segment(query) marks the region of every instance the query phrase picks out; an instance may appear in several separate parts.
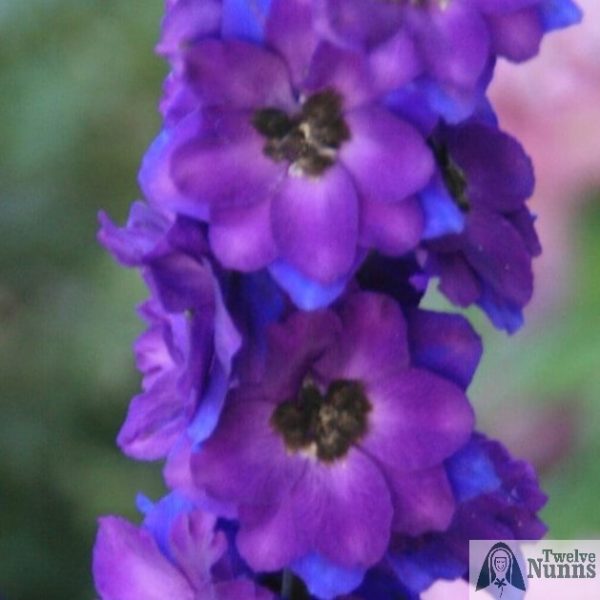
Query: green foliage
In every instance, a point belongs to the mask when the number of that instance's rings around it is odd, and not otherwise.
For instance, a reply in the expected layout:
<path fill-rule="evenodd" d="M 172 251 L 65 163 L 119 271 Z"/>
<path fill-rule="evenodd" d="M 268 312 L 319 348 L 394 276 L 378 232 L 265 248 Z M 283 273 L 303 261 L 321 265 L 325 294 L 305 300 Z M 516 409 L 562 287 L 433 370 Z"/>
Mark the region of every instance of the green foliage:
<path fill-rule="evenodd" d="M 115 218 L 124 219 L 130 201 L 138 197 L 136 174 L 141 155 L 159 126 L 156 104 L 165 68 L 153 52 L 163 4 L 158 0 L 32 0 L 0 3 L 0 85 L 4 93 L 0 117 L 0 219 L 4 227 L 0 244 L 0 379 L 2 391 L 2 416 L 0 423 L 1 518 L 0 523 L 0 596 L 22 600 L 89 600 L 93 595 L 90 572 L 91 548 L 98 514 L 113 512 L 135 518 L 134 499 L 138 489 L 153 495 L 162 494 L 159 467 L 135 464 L 121 456 L 113 444 L 129 400 L 139 386 L 131 354 L 131 344 L 141 327 L 133 308 L 145 295 L 136 274 L 118 269 L 95 242 L 98 208 L 106 208 Z"/>

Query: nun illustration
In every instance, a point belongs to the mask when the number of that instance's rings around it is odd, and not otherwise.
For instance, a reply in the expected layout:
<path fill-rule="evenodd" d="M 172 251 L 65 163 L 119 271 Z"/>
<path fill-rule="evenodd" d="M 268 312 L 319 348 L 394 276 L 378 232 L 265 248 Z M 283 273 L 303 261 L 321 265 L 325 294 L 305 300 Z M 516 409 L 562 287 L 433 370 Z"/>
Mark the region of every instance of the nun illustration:
<path fill-rule="evenodd" d="M 477 591 L 484 589 L 495 598 L 504 600 L 521 599 L 526 589 L 521 570 L 514 554 L 508 545 L 500 542 L 492 547 L 488 553 L 480 573 L 476 588 Z"/>

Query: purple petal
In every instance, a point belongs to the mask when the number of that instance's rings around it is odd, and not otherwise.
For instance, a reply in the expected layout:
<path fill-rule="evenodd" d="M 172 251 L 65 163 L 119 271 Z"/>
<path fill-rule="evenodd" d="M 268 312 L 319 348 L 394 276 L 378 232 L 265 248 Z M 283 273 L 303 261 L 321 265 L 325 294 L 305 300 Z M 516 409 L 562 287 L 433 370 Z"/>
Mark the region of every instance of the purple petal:
<path fill-rule="evenodd" d="M 201 311 L 214 311 L 214 289 L 216 282 L 210 267 L 189 256 L 178 252 L 174 252 L 153 260 L 148 270 L 152 277 L 151 285 L 157 297 L 164 308 L 168 312 L 180 313 L 190 309 L 197 309 Z"/>
<path fill-rule="evenodd" d="M 221 582 L 214 585 L 211 593 L 215 594 L 214 600 L 275 600 L 275 596 L 268 590 L 262 587 L 258 586 L 252 581 L 245 579 L 239 579 L 234 581 Z M 209 598 L 213 598 L 207 595 L 203 596 L 201 590 L 198 599 Z"/>
<path fill-rule="evenodd" d="M 134 345 L 134 351 L 137 369 L 141 371 L 143 375 L 142 386 L 143 390 L 148 390 L 163 373 L 176 367 L 176 363 L 173 356 L 170 351 L 169 345 L 165 340 L 165 336 L 169 326 L 165 318 L 165 323 L 158 322 L 152 325 L 149 329 L 139 336 Z M 147 309 L 147 305 L 142 306 Z"/>
<path fill-rule="evenodd" d="M 475 272 L 462 255 L 457 252 L 437 255 L 431 253 L 428 259 L 427 268 L 440 276 L 439 290 L 447 296 L 450 301 L 459 306 L 465 307 L 475 302 L 481 296 L 482 290 L 481 282 Z"/>
<path fill-rule="evenodd" d="M 183 575 L 161 554 L 156 543 L 149 532 L 137 528 L 125 520 L 115 517 L 105 517 L 100 520 L 100 525 L 94 549 L 93 567 L 95 584 L 102 600 L 174 600 L 195 600 L 194 591 Z"/>
<path fill-rule="evenodd" d="M 464 252 L 467 259 L 484 281 L 507 300 L 521 306 L 525 305 L 531 297 L 533 289 L 533 278 L 531 264 L 531 257 L 520 235 L 509 222 L 500 215 L 482 210 L 473 210 L 470 214 L 466 232 L 467 242 Z"/>
<path fill-rule="evenodd" d="M 545 33 L 538 7 L 536 6 L 512 13 L 503 15 L 489 15 L 487 19 L 490 31 L 493 48 L 498 55 L 503 56 L 514 62 L 522 62 L 533 57 L 538 53 L 542 39 Z"/>
<path fill-rule="evenodd" d="M 303 512 L 308 515 L 319 508 L 322 516 L 315 529 L 317 552 L 343 568 L 368 567 L 379 561 L 385 552 L 389 541 L 392 507 L 387 483 L 375 463 L 357 450 L 350 450 L 347 456 L 338 464 L 331 466 L 313 463 L 294 491 L 296 502 L 303 506 Z"/>
<path fill-rule="evenodd" d="M 197 109 L 197 98 L 190 88 L 186 85 L 179 72 L 172 71 L 167 76 L 163 84 L 163 94 L 159 102 L 159 110 L 164 119 L 165 128 L 169 129 L 175 126 L 186 116 L 190 114 Z"/>
<path fill-rule="evenodd" d="M 331 283 L 349 272 L 353 266 L 356 255 L 356 246 L 358 234 L 358 200 L 351 180 L 343 168 L 334 165 L 318 178 L 288 176 L 281 189 L 273 200 L 272 215 L 273 234 L 282 258 L 290 262 L 306 275 L 322 283 Z"/>
<path fill-rule="evenodd" d="M 195 485 L 191 468 L 191 463 L 194 452 L 194 446 L 192 440 L 185 434 L 178 438 L 172 447 L 167 458 L 163 473 L 165 481 L 170 489 L 175 489 L 186 498 L 192 500 L 196 506 L 217 515 L 230 519 L 237 519 L 237 510 L 233 504 L 217 501 Z"/>
<path fill-rule="evenodd" d="M 479 11 L 475 10 L 467 3 L 452 2 L 442 10 L 436 9 L 424 11 L 419 7 L 412 8 L 414 25 L 420 48 L 428 65 L 430 74 L 437 80 L 464 89 L 471 89 L 475 86 L 487 63 L 489 52 L 489 36 L 487 26 Z"/>
<path fill-rule="evenodd" d="M 534 225 L 537 217 L 531 213 L 525 205 L 523 208 L 507 216 L 511 224 L 516 228 L 523 240 L 531 256 L 534 257 L 541 255 L 542 248 L 536 231 Z"/>
<path fill-rule="evenodd" d="M 301 506 L 291 498 L 289 489 L 284 494 L 280 495 L 276 504 L 245 506 L 240 509 L 240 528 L 236 541 L 237 546 L 241 556 L 253 570 L 259 572 L 280 570 L 310 551 L 312 547 L 312 522 L 306 522 L 307 517 L 314 519 L 313 515 L 307 514 Z"/>
<path fill-rule="evenodd" d="M 176 129 L 172 143 L 175 147 L 171 163 L 171 172 L 177 187 L 190 199 L 188 204 L 208 203 L 211 207 L 241 207 L 268 201 L 280 186 L 286 169 L 284 163 L 278 164 L 263 154 L 264 140 L 251 124 L 252 114 L 248 112 L 227 112 L 211 111 L 203 114 L 194 113 L 182 121 Z M 190 208 L 186 214 L 192 213 Z"/>
<path fill-rule="evenodd" d="M 376 83 L 376 89 L 381 92 L 391 92 L 404 86 L 421 73 L 423 67 L 422 62 L 418 54 L 413 41 L 407 32 L 401 30 L 388 41 L 376 47 L 369 55 L 369 62 L 371 71 Z"/>
<path fill-rule="evenodd" d="M 218 33 L 221 22 L 221 0 L 204 0 L 200 3 L 195 0 L 179 0 L 173 7 L 168 10 L 162 24 L 162 31 L 160 40 L 156 48 L 157 53 L 166 56 L 176 57 L 179 52 L 187 45 L 202 37 Z"/>
<path fill-rule="evenodd" d="M 301 474 L 304 467 L 304 461 L 299 458 L 290 457 L 286 454 L 282 438 L 272 429 L 269 423 L 274 409 L 273 404 L 244 398 L 237 400 L 230 399 L 223 412 L 217 429 L 192 458 L 192 468 L 195 484 L 219 501 L 229 501 L 260 506 L 277 504 L 282 495 L 292 486 Z"/>
<path fill-rule="evenodd" d="M 119 433 L 117 441 L 120 448 L 127 455 L 140 460 L 155 460 L 164 456 L 168 453 L 175 441 L 185 429 L 189 421 L 192 408 L 186 398 L 181 396 L 177 388 L 176 373 L 167 373 L 157 380 L 151 388 L 131 400 L 126 420 Z"/>
<path fill-rule="evenodd" d="M 444 468 L 439 466 L 431 469 L 405 474 L 396 475 L 390 478 L 393 491 L 394 507 L 394 515 L 393 530 L 413 536 L 419 535 L 429 531 L 442 531 L 448 528 L 452 520 L 456 506 L 451 487 Z"/>
<path fill-rule="evenodd" d="M 199 510 L 186 514 L 180 514 L 173 523 L 169 533 L 169 547 L 174 559 L 195 589 L 199 589 L 204 584 L 211 581 L 211 567 L 223 556 L 227 549 L 227 541 L 223 533 L 214 531 L 216 519 L 213 515 Z"/>
<path fill-rule="evenodd" d="M 176 186 L 171 173 L 171 165 L 174 151 L 179 147 L 186 144 L 196 133 L 196 128 L 199 116 L 191 112 L 175 129 L 164 130 L 151 145 L 143 159 L 138 178 L 141 189 L 150 203 L 165 210 L 170 210 L 202 220 L 206 220 L 208 215 L 208 206 L 205 201 L 194 200 L 185 194 Z"/>
<path fill-rule="evenodd" d="M 397 203 L 381 202 L 374 200 L 367 200 L 362 203 L 361 220 L 361 229 L 359 237 L 359 242 L 363 247 L 376 249 L 384 255 L 393 256 L 400 256 L 414 249 L 420 242 L 424 227 L 424 214 L 419 201 L 416 197 L 409 197 Z"/>
<path fill-rule="evenodd" d="M 315 29 L 312 25 L 312 4 L 310 0 L 272 0 L 271 6 L 267 23 L 267 40 L 284 58 L 290 70 L 292 80 L 295 86 L 299 87 L 305 77 L 318 41 Z"/>
<path fill-rule="evenodd" d="M 360 52 L 346 50 L 322 41 L 314 53 L 312 61 L 302 88 L 304 93 L 320 91 L 326 89 L 332 89 L 342 96 L 344 110 L 348 110 L 367 104 L 382 94 L 382 90 L 377 87 L 377 81 L 367 56 Z"/>
<path fill-rule="evenodd" d="M 214 327 L 214 349 L 211 345 L 210 352 L 214 350 L 217 360 L 213 361 L 206 386 L 202 391 L 199 406 L 193 421 L 188 428 L 188 433 L 197 444 L 203 441 L 211 435 L 218 422 L 231 381 L 232 362 L 242 346 L 242 338 L 231 318 L 223 299 L 219 285 L 214 287 L 215 300 L 215 312 L 214 323 L 210 322 L 211 335 Z M 204 381 L 203 377 L 197 375 L 196 381 Z M 200 357 L 194 357 L 196 362 L 200 362 Z"/>
<path fill-rule="evenodd" d="M 343 325 L 337 343 L 331 346 L 315 366 L 315 371 L 327 382 L 337 379 L 359 380 L 367 382 L 376 381 L 392 373 L 397 373 L 409 366 L 409 353 L 406 332 L 406 325 L 401 309 L 392 298 L 380 294 L 363 292 L 350 296 L 339 309 Z"/>
<path fill-rule="evenodd" d="M 255 571 L 276 570 L 314 551 L 343 569 L 365 568 L 374 564 L 383 556 L 389 540 L 392 510 L 388 487 L 377 466 L 358 451 L 352 449 L 343 462 L 331 466 L 310 461 L 303 475 L 289 491 L 289 495 L 280 497 L 278 505 L 265 509 L 258 506 L 240 515 L 241 525 L 238 541 L 240 553 Z"/>
<path fill-rule="evenodd" d="M 432 155 L 418 131 L 406 122 L 394 116 L 388 111 L 373 107 L 352 111 L 346 114 L 346 119 L 353 138 L 340 149 L 340 159 L 356 181 L 361 195 L 367 201 L 396 202 L 419 191 L 427 182 L 433 173 L 434 164 Z"/>
<path fill-rule="evenodd" d="M 373 408 L 369 415 L 370 432 L 360 444 L 390 470 L 396 472 L 407 472 L 424 469 L 437 465 L 455 451 L 469 439 L 473 425 L 473 411 L 463 391 L 457 386 L 427 371 L 416 369 L 410 369 L 381 380 L 367 381 L 366 392 Z"/>
<path fill-rule="evenodd" d="M 211 211 L 211 223 L 209 234 L 211 246 L 216 256 L 224 267 L 245 272 L 258 270 L 268 265 L 277 258 L 277 250 L 271 230 L 271 203 L 267 201 L 250 206 L 221 209 L 215 209 Z"/>
<path fill-rule="evenodd" d="M 98 240 L 118 261 L 127 266 L 139 266 L 144 262 L 144 258 L 152 251 L 164 236 L 170 224 L 168 218 L 144 203 L 139 201 L 132 205 L 126 227 L 116 227 L 104 211 L 99 213 L 100 229 L 98 233 Z"/>
<path fill-rule="evenodd" d="M 475 372 L 483 351 L 481 339 L 466 319 L 459 315 L 455 315 L 422 310 L 411 311 L 408 319 L 411 354 L 415 366 L 425 368 L 451 380 L 465 389 L 471 381 Z"/>
<path fill-rule="evenodd" d="M 403 15 L 403 8 L 391 2 L 374 2 L 370 0 L 315 0 L 316 27 L 323 36 L 337 44 L 362 49 L 373 46 L 383 41 L 392 35 L 402 23 Z"/>
<path fill-rule="evenodd" d="M 332 311 L 301 312 L 297 311 L 282 324 L 274 324 L 268 331 L 268 344 L 269 354 L 264 373 L 260 375 L 260 380 L 270 401 L 278 403 L 296 395 L 302 384 L 303 379 L 315 361 L 338 339 L 342 324 Z"/>
<path fill-rule="evenodd" d="M 532 194 L 534 185 L 533 167 L 530 159 L 516 140 L 492 127 L 478 124 L 468 124 L 448 131 L 447 142 L 451 157 L 464 172 L 467 180 L 467 194 L 471 202 L 475 206 L 503 212 L 518 210 L 523 206 L 524 200 Z"/>
<path fill-rule="evenodd" d="M 239 110 L 255 110 L 268 107 L 291 110 L 296 106 L 285 64 L 278 55 L 267 51 L 257 45 L 234 40 L 223 42 L 211 39 L 202 41 L 189 49 L 185 56 L 186 79 L 198 98 L 203 108 L 222 107 L 232 111 Z"/>

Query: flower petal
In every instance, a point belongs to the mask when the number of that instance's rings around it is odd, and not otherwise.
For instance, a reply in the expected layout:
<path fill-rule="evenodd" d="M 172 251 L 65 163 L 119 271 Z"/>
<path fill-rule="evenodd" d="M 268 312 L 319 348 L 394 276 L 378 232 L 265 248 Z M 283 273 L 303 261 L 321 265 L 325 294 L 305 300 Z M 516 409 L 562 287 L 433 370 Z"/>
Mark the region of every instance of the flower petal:
<path fill-rule="evenodd" d="M 439 466 L 431 469 L 405 474 L 392 475 L 389 479 L 393 492 L 392 496 L 394 503 L 394 515 L 393 530 L 413 536 L 419 535 L 430 531 L 442 531 L 448 528 L 452 520 L 456 506 L 451 487 L 443 467 Z"/>
<path fill-rule="evenodd" d="M 352 183 L 344 169 L 334 165 L 318 178 L 288 176 L 273 201 L 272 215 L 273 234 L 282 257 L 298 268 L 306 275 L 322 283 L 331 283 L 347 273 L 353 266 L 356 254 L 356 246 L 358 234 L 358 200 Z"/>
<path fill-rule="evenodd" d="M 192 469 L 196 485 L 218 501 L 230 501 L 249 506 L 275 505 L 300 476 L 304 468 L 304 460 L 290 458 L 286 453 L 282 438 L 271 428 L 270 421 L 274 408 L 273 404 L 243 397 L 238 399 L 230 399 L 222 414 L 217 429 L 192 458 Z"/>
<path fill-rule="evenodd" d="M 222 209 L 215 208 L 211 211 L 209 237 L 211 246 L 216 256 L 224 267 L 245 272 L 258 270 L 268 265 L 277 258 L 277 249 L 272 235 L 270 213 L 271 209 L 270 202 L 264 201 L 251 206 Z"/>
<path fill-rule="evenodd" d="M 267 51 L 257 45 L 236 40 L 224 42 L 213 39 L 207 39 L 193 45 L 185 54 L 185 68 L 186 80 L 204 108 L 225 107 L 229 110 L 255 110 L 268 107 L 290 110 L 296 105 L 292 91 L 286 66 L 278 55 Z"/>
<path fill-rule="evenodd" d="M 328 383 L 337 379 L 343 379 L 363 381 L 376 381 L 392 373 L 398 373 L 409 366 L 409 354 L 406 333 L 406 324 L 401 309 L 392 298 L 380 294 L 364 292 L 352 295 L 343 304 L 340 309 L 343 326 L 337 342 L 331 346 L 315 366 L 315 370 L 324 381 Z"/>
<path fill-rule="evenodd" d="M 384 255 L 393 256 L 400 256 L 414 249 L 420 242 L 424 228 L 424 214 L 420 203 L 416 197 L 409 197 L 398 203 L 381 202 L 373 200 L 363 202 L 361 214 L 361 227 L 359 242 L 363 247 L 376 249 Z"/>
<path fill-rule="evenodd" d="M 463 316 L 423 310 L 415 310 L 410 312 L 408 319 L 411 354 L 414 365 L 420 367 L 428 369 L 453 381 L 464 389 L 468 386 L 473 377 L 483 351 L 481 339 L 470 324 Z"/>
<path fill-rule="evenodd" d="M 177 126 L 172 143 L 176 147 L 171 162 L 171 173 L 178 188 L 190 198 L 189 203 L 194 204 L 206 203 L 220 208 L 246 206 L 267 201 L 279 187 L 285 172 L 285 164 L 276 163 L 263 154 L 264 139 L 251 125 L 252 115 L 248 112 L 231 112 L 209 111 L 202 114 L 195 113 L 186 118 Z"/>
<path fill-rule="evenodd" d="M 352 135 L 352 139 L 341 147 L 339 157 L 355 180 L 360 194 L 366 201 L 397 202 L 417 192 L 424 187 L 433 173 L 434 165 L 433 157 L 423 138 L 414 127 L 383 109 L 372 107 L 352 111 L 344 115 Z"/>
<path fill-rule="evenodd" d="M 94 549 L 93 567 L 95 584 L 102 600 L 174 600 L 195 600 L 195 593 L 186 579 L 161 553 L 149 532 L 137 528 L 123 519 L 115 517 L 105 517 L 100 520 L 100 525 Z"/>
<path fill-rule="evenodd" d="M 362 441 L 360 445 L 389 469 L 398 472 L 407 472 L 424 469 L 437 465 L 469 440 L 473 425 L 473 411 L 463 391 L 457 386 L 427 371 L 412 368 L 381 380 L 367 381 L 366 392 L 373 408 L 369 415 L 369 433 Z"/>
<path fill-rule="evenodd" d="M 317 33 L 312 24 L 312 0 L 272 0 L 267 23 L 267 40 L 284 58 L 290 70 L 293 83 L 298 88 L 305 78 L 312 57 L 318 41 Z"/>

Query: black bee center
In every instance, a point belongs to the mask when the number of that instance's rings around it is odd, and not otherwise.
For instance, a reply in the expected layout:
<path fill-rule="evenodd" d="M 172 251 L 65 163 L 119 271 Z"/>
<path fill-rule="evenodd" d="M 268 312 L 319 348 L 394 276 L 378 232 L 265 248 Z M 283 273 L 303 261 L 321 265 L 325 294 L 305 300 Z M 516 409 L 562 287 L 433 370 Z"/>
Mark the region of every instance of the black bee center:
<path fill-rule="evenodd" d="M 332 462 L 345 456 L 350 447 L 357 442 L 366 434 L 368 427 L 368 414 L 371 410 L 371 406 L 360 383 L 354 381 L 338 380 L 331 383 L 324 395 L 313 382 L 305 383 L 296 399 L 280 403 L 271 416 L 271 425 L 283 438 L 288 450 L 294 452 L 304 451 L 315 453 L 318 459 L 324 462 Z"/>
<path fill-rule="evenodd" d="M 264 153 L 276 162 L 285 161 L 291 163 L 293 172 L 310 176 L 319 176 L 335 163 L 337 152 L 343 143 L 350 139 L 350 131 L 343 117 L 341 96 L 333 90 L 326 90 L 310 96 L 302 105 L 300 113 L 290 117 L 282 110 L 269 107 L 257 110 L 252 119 L 252 124 L 256 130 L 266 138 Z"/>
<path fill-rule="evenodd" d="M 465 213 L 469 211 L 471 206 L 469 198 L 467 193 L 468 183 L 465 173 L 452 158 L 447 146 L 429 139 L 429 144 L 432 150 L 446 187 L 449 193 L 460 210 Z"/>

